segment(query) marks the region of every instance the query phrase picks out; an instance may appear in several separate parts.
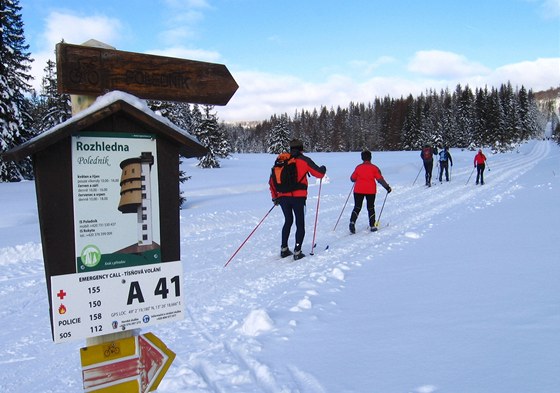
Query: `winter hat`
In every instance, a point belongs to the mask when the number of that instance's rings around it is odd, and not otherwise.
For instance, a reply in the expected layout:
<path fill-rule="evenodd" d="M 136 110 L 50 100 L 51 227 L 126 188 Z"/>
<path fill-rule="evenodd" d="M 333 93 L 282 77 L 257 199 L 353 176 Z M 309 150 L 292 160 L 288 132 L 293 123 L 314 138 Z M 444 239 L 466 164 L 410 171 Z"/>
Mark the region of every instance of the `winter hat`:
<path fill-rule="evenodd" d="M 370 151 L 366 150 L 363 150 L 361 154 L 361 159 L 364 161 L 371 161 L 372 155 Z"/>
<path fill-rule="evenodd" d="M 291 150 L 296 150 L 303 151 L 303 142 L 297 139 L 292 139 L 289 145 Z"/>

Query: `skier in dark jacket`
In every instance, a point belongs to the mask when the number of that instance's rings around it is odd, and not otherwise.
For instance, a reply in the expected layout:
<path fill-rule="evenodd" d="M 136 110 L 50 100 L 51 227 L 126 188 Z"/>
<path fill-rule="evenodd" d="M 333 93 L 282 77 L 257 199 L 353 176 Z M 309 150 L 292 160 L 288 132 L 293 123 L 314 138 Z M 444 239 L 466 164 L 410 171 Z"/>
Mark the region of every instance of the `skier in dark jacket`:
<path fill-rule="evenodd" d="M 364 198 L 366 199 L 366 203 L 369 219 L 369 227 L 372 232 L 378 231 L 375 225 L 375 212 L 374 205 L 377 189 L 376 182 L 378 182 L 390 193 L 392 189 L 383 177 L 379 168 L 371 162 L 372 153 L 366 150 L 360 154 L 363 162 L 356 167 L 350 178 L 352 182 L 355 182 L 354 189 L 354 207 L 351 214 L 349 228 L 351 233 L 355 234 L 355 223 L 361 210 Z"/>
<path fill-rule="evenodd" d="M 303 144 L 300 140 L 294 139 L 290 142 L 290 153 L 292 157 L 296 158 L 297 178 L 301 186 L 294 191 L 283 193 L 277 191 L 271 175 L 269 182 L 269 186 L 273 202 L 281 206 L 284 217 L 284 223 L 281 234 L 281 258 L 293 255 L 294 261 L 305 257 L 301 250 L 305 234 L 305 223 L 304 218 L 307 195 L 308 180 L 307 179 L 309 173 L 317 178 L 324 178 L 326 171 L 326 166 L 318 166 L 308 157 L 303 154 Z M 294 221 L 295 216 L 296 227 L 294 252 L 290 251 L 288 244 L 289 235 Z"/>
<path fill-rule="evenodd" d="M 422 149 L 420 156 L 422 158 L 425 171 L 425 178 L 426 182 L 425 185 L 431 188 L 431 183 L 433 167 L 433 156 L 438 154 L 437 148 L 433 147 L 426 143 Z"/>
<path fill-rule="evenodd" d="M 443 148 L 439 153 L 439 181 L 442 182 L 443 174 L 444 170 L 445 171 L 445 175 L 446 181 L 449 181 L 449 164 L 452 168 L 453 162 L 452 157 L 447 147 L 443 147 Z"/>

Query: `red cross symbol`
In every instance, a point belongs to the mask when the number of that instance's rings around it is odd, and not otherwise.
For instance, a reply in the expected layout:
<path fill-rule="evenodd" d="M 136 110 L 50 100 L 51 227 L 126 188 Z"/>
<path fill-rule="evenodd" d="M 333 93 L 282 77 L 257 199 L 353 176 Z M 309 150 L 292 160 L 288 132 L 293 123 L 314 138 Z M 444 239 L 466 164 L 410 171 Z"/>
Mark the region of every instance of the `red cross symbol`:
<path fill-rule="evenodd" d="M 60 298 L 60 300 L 61 300 L 65 299 L 63 298 L 68 294 L 61 289 L 57 294 L 56 296 Z"/>

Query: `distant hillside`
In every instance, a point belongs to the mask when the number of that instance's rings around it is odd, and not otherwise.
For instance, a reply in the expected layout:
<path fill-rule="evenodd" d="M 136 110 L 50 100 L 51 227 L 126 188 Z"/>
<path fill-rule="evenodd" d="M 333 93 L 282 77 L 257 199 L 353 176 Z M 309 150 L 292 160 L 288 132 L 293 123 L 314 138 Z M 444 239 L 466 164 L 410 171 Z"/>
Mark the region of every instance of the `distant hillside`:
<path fill-rule="evenodd" d="M 534 93 L 535 99 L 539 101 L 550 100 L 558 99 L 560 96 L 560 85 L 559 87 L 550 89 L 545 91 L 535 92 Z"/>
<path fill-rule="evenodd" d="M 558 124 L 558 120 L 560 117 L 560 87 L 556 88 L 552 88 L 545 91 L 535 92 L 534 91 L 534 95 L 537 105 L 541 112 L 545 115 L 547 119 L 553 121 L 553 127 L 556 128 L 556 124 Z"/>

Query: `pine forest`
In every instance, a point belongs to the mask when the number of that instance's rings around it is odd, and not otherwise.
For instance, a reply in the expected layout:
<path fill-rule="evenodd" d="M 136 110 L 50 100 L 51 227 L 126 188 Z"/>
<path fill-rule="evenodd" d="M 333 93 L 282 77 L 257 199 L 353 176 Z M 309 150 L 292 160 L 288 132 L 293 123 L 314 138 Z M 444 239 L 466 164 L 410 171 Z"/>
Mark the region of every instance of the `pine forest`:
<path fill-rule="evenodd" d="M 196 137 L 208 150 L 207 156 L 199 158 L 199 166 L 205 168 L 220 167 L 219 160 L 227 157 L 233 153 L 278 153 L 287 149 L 290 138 L 297 138 L 303 140 L 307 151 L 336 152 L 368 150 L 419 150 L 423 144 L 472 149 L 483 147 L 498 151 L 507 151 L 526 140 L 544 135 L 545 126 L 552 127 L 553 137 L 558 140 L 560 129 L 556 107 L 560 88 L 551 88 L 542 99 L 537 99 L 536 94 L 522 86 L 514 86 L 507 80 L 499 87 L 473 88 L 457 85 L 454 90 L 428 91 L 415 97 L 376 97 L 372 91 L 372 101 L 367 103 L 350 102 L 347 107 L 299 110 L 292 114 L 276 114 L 264 121 L 242 124 L 221 123 L 212 106 L 158 101 L 148 101 L 149 107 Z M 25 40 L 19 0 L 0 1 L 0 91 L 0 153 L 7 151 L 61 123 L 71 117 L 70 96 L 57 93 L 56 64 L 49 60 L 45 66 L 40 91 L 36 92 L 31 86 L 30 64 L 33 60 Z M 10 182 L 33 178 L 32 162 L 29 158 L 22 162 L 16 163 L 0 160 L 0 182 Z M 187 180 L 188 176 L 181 172 L 181 181 Z"/>

